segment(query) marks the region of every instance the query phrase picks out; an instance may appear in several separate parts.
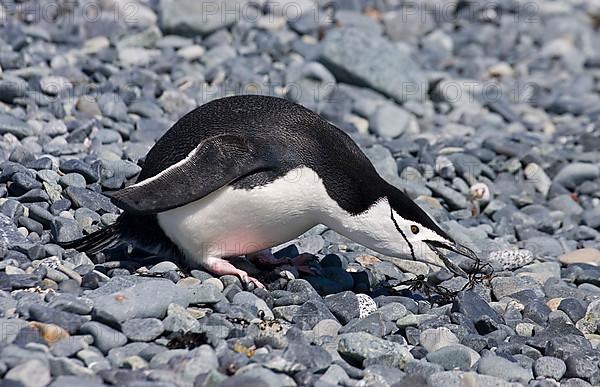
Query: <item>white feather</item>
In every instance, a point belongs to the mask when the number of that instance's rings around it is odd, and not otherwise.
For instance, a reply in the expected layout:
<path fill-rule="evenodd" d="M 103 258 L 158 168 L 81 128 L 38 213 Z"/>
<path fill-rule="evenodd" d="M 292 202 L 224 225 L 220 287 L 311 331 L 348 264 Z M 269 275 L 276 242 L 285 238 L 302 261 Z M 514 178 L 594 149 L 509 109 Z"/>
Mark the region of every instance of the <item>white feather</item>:
<path fill-rule="evenodd" d="M 304 167 L 290 171 L 287 175 L 268 184 L 247 190 L 226 186 L 203 198 L 181 207 L 158 214 L 158 220 L 161 227 L 170 238 L 183 250 L 187 257 L 196 263 L 201 264 L 209 257 L 223 257 L 248 254 L 286 242 L 300 235 L 315 225 L 321 223 L 359 243 L 385 254 L 397 256 L 399 247 L 408 253 L 408 248 L 394 227 L 390 217 L 389 205 L 385 199 L 381 200 L 364 213 L 354 216 L 342 209 L 328 194 L 319 176 L 311 169 Z"/>

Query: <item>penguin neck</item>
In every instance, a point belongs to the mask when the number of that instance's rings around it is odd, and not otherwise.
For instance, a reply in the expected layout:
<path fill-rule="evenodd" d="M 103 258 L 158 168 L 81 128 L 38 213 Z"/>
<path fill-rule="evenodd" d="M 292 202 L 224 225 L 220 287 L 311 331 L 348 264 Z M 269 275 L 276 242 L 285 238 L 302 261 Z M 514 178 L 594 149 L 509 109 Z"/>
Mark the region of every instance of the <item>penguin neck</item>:
<path fill-rule="evenodd" d="M 335 206 L 330 207 L 321 222 L 331 229 L 344 236 L 368 248 L 388 256 L 401 257 L 410 255 L 410 247 L 399 234 L 395 226 L 391 216 L 391 206 L 388 196 L 383 196 L 376 201 L 364 212 L 357 214 L 351 214 L 340 208 Z"/>

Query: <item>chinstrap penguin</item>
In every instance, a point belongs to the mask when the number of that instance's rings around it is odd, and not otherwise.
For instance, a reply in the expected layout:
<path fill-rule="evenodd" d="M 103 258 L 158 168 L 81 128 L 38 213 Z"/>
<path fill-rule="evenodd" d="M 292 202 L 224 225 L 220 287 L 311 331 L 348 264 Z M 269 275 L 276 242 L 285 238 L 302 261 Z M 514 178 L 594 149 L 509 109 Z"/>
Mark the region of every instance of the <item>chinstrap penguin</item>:
<path fill-rule="evenodd" d="M 159 242 L 181 252 L 189 264 L 205 268 L 217 275 L 234 274 L 261 287 L 261 283 L 229 262 L 227 257 L 259 253 L 296 237 L 318 224 L 322 224 L 362 245 L 390 257 L 416 260 L 447 268 L 457 275 L 466 276 L 465 272 L 443 255 L 440 249 L 452 251 L 473 259 L 475 255 L 471 250 L 457 243 L 406 194 L 383 179 L 365 155 L 348 135 L 310 110 L 284 99 L 262 96 L 248 95 L 222 98 L 205 104 L 186 114 L 165 133 L 148 153 L 136 183 L 111 194 L 111 200 L 124 211 L 114 224 L 75 241 L 64 243 L 63 247 L 94 252 L 113 246 L 122 239 L 132 239 L 142 243 Z M 275 258 L 267 258 L 271 264 Z"/>

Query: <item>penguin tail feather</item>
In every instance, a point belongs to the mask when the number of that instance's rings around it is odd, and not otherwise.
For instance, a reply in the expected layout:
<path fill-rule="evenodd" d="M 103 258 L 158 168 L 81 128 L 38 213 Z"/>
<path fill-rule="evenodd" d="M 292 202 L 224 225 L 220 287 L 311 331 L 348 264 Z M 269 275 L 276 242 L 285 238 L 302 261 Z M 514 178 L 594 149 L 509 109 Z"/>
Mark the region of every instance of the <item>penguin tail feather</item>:
<path fill-rule="evenodd" d="M 83 252 L 93 254 L 114 246 L 120 241 L 122 234 L 122 223 L 119 218 L 115 223 L 112 224 L 76 240 L 65 242 L 55 242 L 64 249 L 74 249 Z"/>

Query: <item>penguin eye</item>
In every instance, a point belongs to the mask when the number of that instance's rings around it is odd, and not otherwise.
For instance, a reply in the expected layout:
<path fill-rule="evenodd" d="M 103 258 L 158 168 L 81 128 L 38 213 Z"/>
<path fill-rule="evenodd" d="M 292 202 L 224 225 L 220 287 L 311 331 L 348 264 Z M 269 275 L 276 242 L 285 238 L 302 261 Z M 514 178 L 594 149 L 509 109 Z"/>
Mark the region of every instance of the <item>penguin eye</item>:
<path fill-rule="evenodd" d="M 411 232 L 414 234 L 418 234 L 419 230 L 419 229 L 416 225 L 412 225 L 411 228 Z"/>

